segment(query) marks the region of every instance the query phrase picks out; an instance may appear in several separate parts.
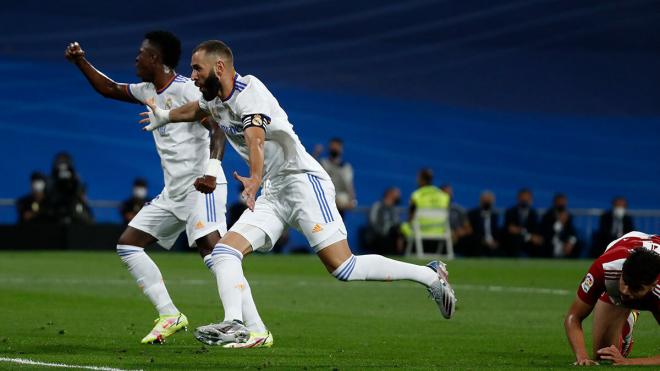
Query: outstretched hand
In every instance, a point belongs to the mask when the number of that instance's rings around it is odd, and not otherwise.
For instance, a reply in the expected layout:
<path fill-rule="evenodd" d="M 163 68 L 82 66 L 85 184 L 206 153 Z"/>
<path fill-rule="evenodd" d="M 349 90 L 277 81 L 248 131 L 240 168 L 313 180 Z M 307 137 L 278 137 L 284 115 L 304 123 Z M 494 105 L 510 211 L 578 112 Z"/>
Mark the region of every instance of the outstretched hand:
<path fill-rule="evenodd" d="M 258 179 L 251 177 L 246 177 L 240 176 L 235 170 L 233 173 L 234 178 L 242 183 L 244 187 L 244 191 L 242 192 L 241 196 L 246 202 L 248 207 L 251 211 L 255 211 L 254 210 L 256 199 L 256 194 L 258 191 L 261 183 Z"/>
<path fill-rule="evenodd" d="M 599 365 L 599 363 L 593 360 L 589 359 L 582 359 L 573 363 L 574 366 L 595 366 Z"/>
<path fill-rule="evenodd" d="M 150 98 L 145 101 L 146 107 L 148 111 L 140 113 L 140 117 L 145 117 L 138 122 L 144 125 L 143 130 L 148 131 L 152 131 L 168 123 L 169 123 L 169 110 L 165 110 L 158 107 L 155 103 L 154 98 Z"/>
<path fill-rule="evenodd" d="M 79 59 L 84 57 L 85 53 L 81 47 L 78 42 L 71 42 L 65 51 L 65 57 L 68 61 L 73 62 L 74 62 Z"/>
<path fill-rule="evenodd" d="M 624 365 L 629 364 L 629 360 L 623 356 L 619 350 L 616 346 L 612 345 L 612 346 L 600 349 L 597 353 L 601 359 L 607 360 L 611 361 L 613 365 Z"/>

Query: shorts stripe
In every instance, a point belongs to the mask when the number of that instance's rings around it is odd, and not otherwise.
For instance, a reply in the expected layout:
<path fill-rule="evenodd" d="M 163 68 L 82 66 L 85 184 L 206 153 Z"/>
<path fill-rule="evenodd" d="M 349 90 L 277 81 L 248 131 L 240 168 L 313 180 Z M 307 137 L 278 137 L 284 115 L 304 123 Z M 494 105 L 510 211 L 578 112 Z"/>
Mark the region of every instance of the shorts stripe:
<path fill-rule="evenodd" d="M 211 193 L 212 204 L 213 218 L 212 222 L 217 222 L 216 206 L 215 201 L 214 193 Z"/>
<path fill-rule="evenodd" d="M 316 182 L 320 191 L 322 195 L 322 201 L 325 207 L 326 211 L 328 215 L 328 218 L 330 222 L 334 221 L 334 218 L 332 214 L 331 210 L 329 206 L 322 186 L 318 177 L 311 175 L 312 179 L 312 180 Z"/>
<path fill-rule="evenodd" d="M 315 182 L 313 180 L 312 175 L 308 174 L 307 173 L 310 183 L 311 183 L 315 193 L 319 206 L 320 209 L 322 213 L 325 223 L 328 223 L 328 219 L 327 215 L 321 200 L 320 193 Z"/>
<path fill-rule="evenodd" d="M 209 200 L 208 195 L 205 195 L 206 206 L 207 222 L 210 222 L 210 215 L 209 204 Z"/>

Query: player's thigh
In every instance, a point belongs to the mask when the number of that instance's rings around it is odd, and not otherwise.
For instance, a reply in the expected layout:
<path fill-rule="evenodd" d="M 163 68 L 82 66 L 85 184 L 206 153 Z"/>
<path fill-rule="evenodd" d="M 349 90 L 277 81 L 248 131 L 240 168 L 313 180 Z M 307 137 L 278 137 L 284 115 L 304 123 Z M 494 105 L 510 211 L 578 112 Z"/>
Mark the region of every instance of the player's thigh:
<path fill-rule="evenodd" d="M 265 252 L 270 251 L 283 232 L 286 226 L 285 223 L 278 214 L 277 208 L 278 204 L 261 195 L 256 201 L 254 211 L 246 209 L 238 220 L 221 240 L 220 242 L 228 245 L 240 251 L 244 254 L 254 251 L 260 251 Z"/>
<path fill-rule="evenodd" d="M 189 200 L 187 201 L 191 208 L 186 223 L 186 232 L 190 246 L 197 246 L 202 256 L 208 255 L 219 240 L 227 232 L 226 221 L 226 210 L 227 188 L 227 184 L 218 184 L 214 192 L 210 194 L 206 194 L 199 192 L 193 192 L 188 195 Z"/>
<path fill-rule="evenodd" d="M 288 185 L 286 206 L 289 211 L 289 224 L 304 234 L 310 245 L 316 253 L 335 243 L 347 238 L 346 229 L 335 203 L 335 190 L 330 180 L 323 180 L 311 174 L 299 174 L 295 182 Z"/>
<path fill-rule="evenodd" d="M 158 240 L 153 236 L 143 231 L 130 226 L 127 226 L 119 238 L 118 243 L 120 245 L 126 245 L 144 248 L 148 245 Z"/>
<path fill-rule="evenodd" d="M 598 349 L 614 345 L 618 347 L 620 342 L 621 334 L 623 326 L 629 315 L 631 309 L 620 307 L 598 299 L 593 312 L 593 345 L 594 355 Z"/>
<path fill-rule="evenodd" d="M 170 249 L 176 241 L 179 235 L 185 228 L 185 222 L 179 219 L 172 213 L 162 208 L 156 206 L 152 203 L 144 206 L 130 222 L 129 227 L 136 229 L 154 237 L 163 248 Z"/>

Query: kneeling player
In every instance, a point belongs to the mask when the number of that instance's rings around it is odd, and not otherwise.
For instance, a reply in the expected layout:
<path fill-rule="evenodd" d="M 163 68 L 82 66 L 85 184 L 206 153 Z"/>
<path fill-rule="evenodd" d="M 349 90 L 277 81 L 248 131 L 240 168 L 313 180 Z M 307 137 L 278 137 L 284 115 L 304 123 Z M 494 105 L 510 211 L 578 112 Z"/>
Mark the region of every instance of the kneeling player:
<path fill-rule="evenodd" d="M 660 355 L 646 358 L 628 359 L 633 344 L 632 331 L 640 310 L 650 311 L 660 325 L 660 236 L 646 234 L 638 232 L 631 232 L 610 244 L 602 255 L 593 263 L 577 291 L 577 296 L 567 314 L 564 323 L 567 336 L 576 358 L 575 365 L 597 365 L 597 359 L 609 360 L 616 364 L 660 365 Z M 594 359 L 589 358 L 586 350 L 582 326 L 582 321 L 593 311 L 594 313 L 593 336 L 593 345 Z"/>

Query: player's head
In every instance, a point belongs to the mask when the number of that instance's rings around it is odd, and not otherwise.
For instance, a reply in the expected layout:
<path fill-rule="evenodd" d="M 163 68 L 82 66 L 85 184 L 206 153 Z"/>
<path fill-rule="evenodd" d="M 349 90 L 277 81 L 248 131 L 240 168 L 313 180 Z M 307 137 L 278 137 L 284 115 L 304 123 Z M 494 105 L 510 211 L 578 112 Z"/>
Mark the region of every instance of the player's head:
<path fill-rule="evenodd" d="M 169 32 L 165 31 L 152 31 L 145 34 L 145 38 L 142 43 L 138 54 L 136 57 L 136 74 L 144 81 L 149 82 L 153 82 L 158 70 L 165 71 L 175 70 L 179 62 L 181 53 L 181 42 L 176 36 Z"/>
<path fill-rule="evenodd" d="M 341 158 L 343 154 L 343 141 L 341 138 L 335 137 L 330 140 L 329 143 L 328 147 L 328 151 L 330 158 L 335 159 Z"/>
<path fill-rule="evenodd" d="M 46 187 L 47 178 L 46 177 L 43 173 L 39 172 L 32 172 L 31 177 L 30 176 L 32 193 L 35 194 L 40 194 L 44 192 Z"/>
<path fill-rule="evenodd" d="M 425 186 L 432 184 L 433 178 L 433 170 L 429 168 L 424 168 L 419 171 L 417 178 L 417 182 L 420 187 Z"/>
<path fill-rule="evenodd" d="M 495 199 L 496 201 L 495 195 L 492 191 L 488 190 L 486 190 L 481 193 L 480 198 L 480 205 L 483 210 L 490 210 L 493 206 L 495 203 Z"/>
<path fill-rule="evenodd" d="M 553 198 L 553 206 L 557 211 L 561 212 L 566 210 L 568 205 L 568 199 L 566 195 L 562 193 L 556 193 Z"/>
<path fill-rule="evenodd" d="M 532 203 L 533 199 L 532 191 L 527 188 L 523 188 L 518 191 L 517 197 L 518 205 L 522 207 L 530 207 Z"/>
<path fill-rule="evenodd" d="M 660 254 L 648 249 L 640 247 L 634 250 L 625 261 L 622 268 L 622 275 L 619 281 L 619 286 L 622 300 L 627 301 L 640 299 L 647 295 L 657 284 L 657 278 L 660 273 Z"/>
<path fill-rule="evenodd" d="M 205 100 L 211 100 L 218 96 L 222 87 L 220 81 L 225 78 L 233 78 L 235 72 L 233 62 L 233 54 L 230 48 L 224 42 L 217 40 L 209 40 L 201 43 L 194 49 L 191 59 L 192 74 L 191 78 L 200 89 Z"/>

